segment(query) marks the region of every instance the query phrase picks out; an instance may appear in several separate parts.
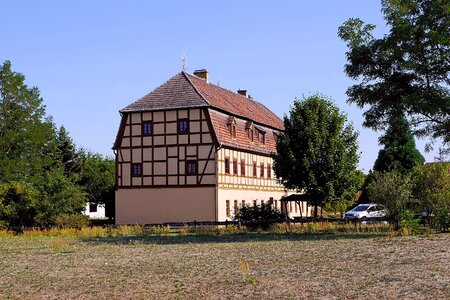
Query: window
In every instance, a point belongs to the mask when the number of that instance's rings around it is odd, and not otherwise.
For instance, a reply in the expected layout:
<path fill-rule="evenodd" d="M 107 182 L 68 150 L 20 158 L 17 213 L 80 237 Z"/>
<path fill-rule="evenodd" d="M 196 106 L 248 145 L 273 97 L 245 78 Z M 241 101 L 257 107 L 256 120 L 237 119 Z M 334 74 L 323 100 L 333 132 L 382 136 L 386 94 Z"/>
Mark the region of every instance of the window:
<path fill-rule="evenodd" d="M 245 160 L 241 160 L 241 176 L 245 176 L 246 174 L 245 170 L 246 170 Z"/>
<path fill-rule="evenodd" d="M 254 133 L 253 129 L 249 129 L 249 139 L 252 141 L 254 141 Z"/>
<path fill-rule="evenodd" d="M 261 200 L 261 205 L 264 205 L 265 203 L 265 201 L 263 200 Z"/>
<path fill-rule="evenodd" d="M 263 161 L 260 165 L 260 177 L 263 178 L 264 178 L 264 165 Z"/>
<path fill-rule="evenodd" d="M 273 197 L 270 197 L 268 202 L 272 207 L 274 203 L 274 201 Z"/>
<path fill-rule="evenodd" d="M 260 142 L 261 144 L 265 144 L 265 133 L 261 132 L 260 133 Z"/>
<path fill-rule="evenodd" d="M 293 209 L 292 202 L 289 202 L 290 208 L 290 213 L 294 212 L 293 211 Z"/>
<path fill-rule="evenodd" d="M 186 161 L 186 174 L 189 175 L 196 175 L 197 173 L 197 162 L 194 160 L 190 160 Z"/>
<path fill-rule="evenodd" d="M 253 205 L 256 206 L 257 206 L 257 200 L 253 200 Z"/>
<path fill-rule="evenodd" d="M 238 166 L 237 159 L 234 159 L 233 162 L 233 175 L 238 175 Z"/>
<path fill-rule="evenodd" d="M 89 212 L 94 213 L 98 212 L 97 211 L 97 204 L 93 203 L 90 203 L 89 206 Z"/>
<path fill-rule="evenodd" d="M 275 209 L 278 209 L 278 200 L 274 200 L 274 205 Z"/>
<path fill-rule="evenodd" d="M 147 121 L 142 123 L 142 135 L 146 136 L 154 134 L 153 133 L 153 125 L 151 121 Z"/>
<path fill-rule="evenodd" d="M 225 158 L 225 174 L 230 174 L 230 162 L 229 158 Z"/>
<path fill-rule="evenodd" d="M 257 177 L 257 166 L 256 162 L 253 162 L 253 177 Z"/>
<path fill-rule="evenodd" d="M 184 134 L 189 132 L 189 126 L 188 119 L 179 119 L 178 122 L 178 133 L 180 134 Z"/>
<path fill-rule="evenodd" d="M 238 213 L 238 200 L 234 200 L 234 214 L 237 215 Z"/>
<path fill-rule="evenodd" d="M 230 200 L 226 200 L 226 217 L 230 217 L 231 216 L 230 211 Z"/>
<path fill-rule="evenodd" d="M 241 204 L 243 208 L 245 205 L 245 200 L 242 200 L 242 204 Z"/>
<path fill-rule="evenodd" d="M 267 178 L 271 178 L 271 166 L 269 163 L 267 166 Z"/>
<path fill-rule="evenodd" d="M 236 138 L 236 125 L 234 124 L 228 124 L 228 128 L 229 128 L 230 135 L 232 138 Z"/>
<path fill-rule="evenodd" d="M 140 163 L 133 163 L 131 166 L 132 170 L 131 170 L 132 172 L 131 173 L 133 177 L 143 176 L 142 175 L 142 164 Z"/>
<path fill-rule="evenodd" d="M 276 134 L 275 132 L 273 133 L 275 144 L 279 143 L 278 142 L 278 134 Z"/>

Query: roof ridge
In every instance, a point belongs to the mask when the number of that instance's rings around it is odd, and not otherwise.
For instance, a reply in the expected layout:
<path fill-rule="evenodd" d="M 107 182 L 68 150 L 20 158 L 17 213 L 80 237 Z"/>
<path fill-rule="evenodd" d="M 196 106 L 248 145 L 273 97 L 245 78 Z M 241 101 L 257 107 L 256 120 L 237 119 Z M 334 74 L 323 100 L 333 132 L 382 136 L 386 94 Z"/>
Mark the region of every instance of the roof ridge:
<path fill-rule="evenodd" d="M 266 108 L 267 108 L 265 105 L 260 102 L 254 99 L 255 98 L 250 98 L 240 94 L 230 89 L 208 82 L 204 79 L 197 76 L 184 71 L 181 71 L 191 76 L 195 76 L 196 78 L 197 79 L 205 81 L 206 84 L 209 84 L 215 87 L 226 91 L 234 94 L 252 102 L 262 105 Z"/>

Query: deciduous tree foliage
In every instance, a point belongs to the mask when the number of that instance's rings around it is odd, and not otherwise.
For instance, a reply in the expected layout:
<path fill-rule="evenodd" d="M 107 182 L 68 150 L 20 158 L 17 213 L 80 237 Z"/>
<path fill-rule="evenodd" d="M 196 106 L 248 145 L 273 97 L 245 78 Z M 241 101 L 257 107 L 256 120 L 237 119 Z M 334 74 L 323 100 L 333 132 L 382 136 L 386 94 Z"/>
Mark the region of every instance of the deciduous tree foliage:
<path fill-rule="evenodd" d="M 413 200 L 412 191 L 412 183 L 410 174 L 401 174 L 395 171 L 390 172 L 374 172 L 372 181 L 367 188 L 370 202 L 383 204 L 387 209 L 386 219 L 392 224 L 397 231 L 400 227 L 400 222 L 404 213 L 412 207 Z"/>
<path fill-rule="evenodd" d="M 108 217 L 114 217 L 115 183 L 115 160 L 112 158 L 102 156 L 98 154 L 95 154 L 85 150 L 81 150 L 79 155 L 81 166 L 81 174 L 79 182 L 80 186 L 86 194 L 90 203 L 105 204 L 106 213 Z"/>
<path fill-rule="evenodd" d="M 58 134 L 50 117 L 46 116 L 43 101 L 36 87 L 30 88 L 25 84 L 25 78 L 22 74 L 11 71 L 11 62 L 7 61 L 0 66 L 0 223 L 7 226 L 21 226 L 52 225 L 57 217 L 80 213 L 86 203 L 86 196 L 76 182 L 76 178 L 68 174 L 73 171 L 72 158 L 74 145 L 63 128 Z"/>
<path fill-rule="evenodd" d="M 328 202 L 340 199 L 350 191 L 354 189 L 356 195 L 357 176 L 353 176 L 359 158 L 358 153 L 357 134 L 351 125 L 346 125 L 346 116 L 330 101 L 319 95 L 314 95 L 300 100 L 295 100 L 289 116 L 285 116 L 284 121 L 285 130 L 278 140 L 277 145 L 277 152 L 274 156 L 274 169 L 279 182 L 289 189 L 294 189 L 309 195 L 315 206 L 321 206 Z"/>
<path fill-rule="evenodd" d="M 24 82 L 25 78 L 22 74 L 11 71 L 11 62 L 7 61 L 0 67 L 0 181 L 12 181 L 19 180 L 40 174 L 54 164 L 54 158 L 48 153 L 53 153 L 55 148 L 55 135 L 54 126 L 50 118 L 45 116 L 45 107 L 42 103 L 42 99 L 37 88 L 29 88 Z"/>
<path fill-rule="evenodd" d="M 412 193 L 417 201 L 416 206 L 417 211 L 427 210 L 430 215 L 435 216 L 432 220 L 434 225 L 440 229 L 445 231 L 450 225 L 450 163 L 438 162 L 418 166 L 412 171 L 413 188 Z"/>
<path fill-rule="evenodd" d="M 389 33 L 381 38 L 373 38 L 372 33 L 374 25 L 366 25 L 359 19 L 350 19 L 341 26 L 338 33 L 340 38 L 347 42 L 348 49 L 345 71 L 349 77 L 360 82 L 347 89 L 348 101 L 356 104 L 361 108 L 369 107 L 364 113 L 365 118 L 364 125 L 376 130 L 385 128 L 391 115 L 403 112 L 408 115 L 417 135 L 435 138 L 442 138 L 448 149 L 450 141 L 450 94 L 449 90 L 450 80 L 449 76 L 450 68 L 450 2 L 446 0 L 382 0 L 382 10 L 387 24 L 390 29 Z"/>
<path fill-rule="evenodd" d="M 417 150 L 413 136 L 409 127 L 408 121 L 406 119 L 403 115 L 392 115 L 389 120 L 389 126 L 387 129 L 385 134 L 380 138 L 379 143 L 384 146 L 384 149 L 380 150 L 374 165 L 374 171 L 386 172 L 387 171 L 397 171 L 401 173 L 406 173 L 413 169 L 416 165 L 423 164 L 425 160 L 421 153 Z"/>

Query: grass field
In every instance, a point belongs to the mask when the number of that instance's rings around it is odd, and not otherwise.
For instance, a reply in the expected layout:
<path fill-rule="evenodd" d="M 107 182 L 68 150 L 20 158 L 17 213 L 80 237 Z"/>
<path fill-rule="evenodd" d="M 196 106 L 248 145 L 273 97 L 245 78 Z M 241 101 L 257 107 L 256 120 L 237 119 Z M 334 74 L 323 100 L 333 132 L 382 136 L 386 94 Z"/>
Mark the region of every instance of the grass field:
<path fill-rule="evenodd" d="M 0 237 L 0 299 L 359 299 L 450 299 L 450 234 L 442 234 L 425 236 L 387 237 L 385 233 L 294 234 L 280 233 L 243 233 L 201 234 L 183 233 L 136 234 L 132 231 L 128 234 L 105 236 L 101 234 L 75 235 L 27 235 L 13 236 L 3 233 Z"/>

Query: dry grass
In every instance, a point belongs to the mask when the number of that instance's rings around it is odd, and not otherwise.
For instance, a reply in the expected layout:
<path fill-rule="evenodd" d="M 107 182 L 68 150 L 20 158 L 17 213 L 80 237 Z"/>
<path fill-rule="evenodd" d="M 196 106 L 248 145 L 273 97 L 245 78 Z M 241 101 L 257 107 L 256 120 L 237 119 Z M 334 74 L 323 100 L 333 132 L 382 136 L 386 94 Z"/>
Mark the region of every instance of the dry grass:
<path fill-rule="evenodd" d="M 103 228 L 84 233 L 76 232 L 33 234 L 14 236 L 4 233 L 0 233 L 0 299 L 240 299 L 446 299 L 450 297 L 449 245 L 450 234 L 423 236 L 387 237 L 387 231 L 369 234 L 360 229 L 360 233 L 336 232 L 332 234 L 325 232 L 314 234 L 302 234 L 303 230 L 285 232 L 287 228 L 279 228 L 273 233 L 229 233 L 219 230 L 213 234 L 204 229 L 202 235 L 185 229 L 177 233 L 169 228 L 150 229 L 129 227 L 117 232 Z M 308 228 L 312 232 L 320 229 Z"/>

